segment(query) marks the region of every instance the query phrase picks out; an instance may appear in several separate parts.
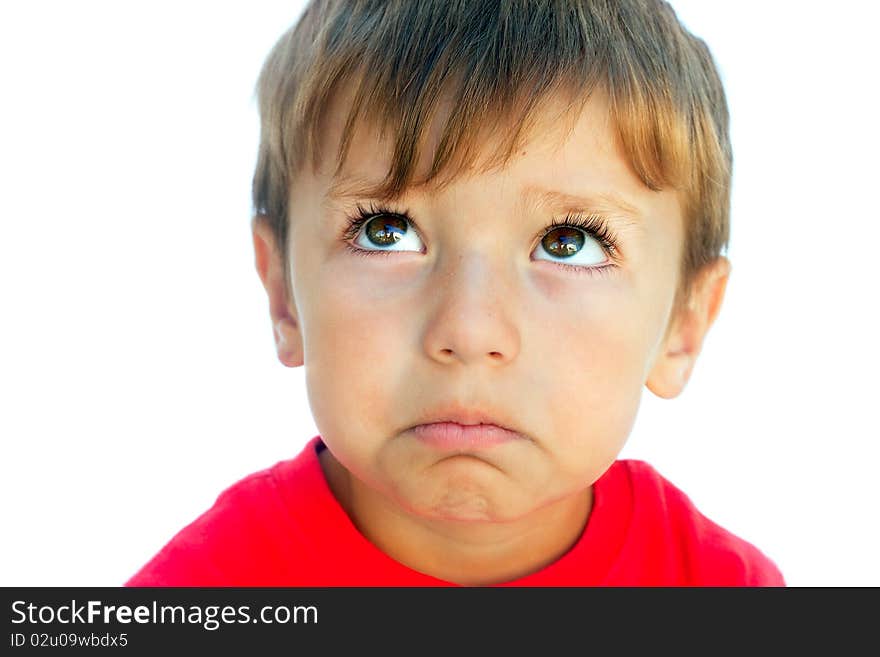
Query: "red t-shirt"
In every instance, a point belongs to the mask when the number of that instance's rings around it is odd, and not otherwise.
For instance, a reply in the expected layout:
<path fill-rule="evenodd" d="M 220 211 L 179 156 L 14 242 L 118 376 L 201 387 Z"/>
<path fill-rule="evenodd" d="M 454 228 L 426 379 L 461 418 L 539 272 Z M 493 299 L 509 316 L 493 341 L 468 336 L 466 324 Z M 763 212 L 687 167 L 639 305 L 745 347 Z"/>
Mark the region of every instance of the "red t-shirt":
<path fill-rule="evenodd" d="M 315 435 L 297 457 L 250 475 L 224 491 L 210 509 L 182 530 L 125 584 L 129 586 L 449 586 L 454 584 L 412 570 L 381 552 L 358 531 L 330 491 L 317 457 L 324 444 Z M 581 537 L 561 558 L 541 570 L 503 585 L 510 586 L 784 586 L 783 576 L 773 563 L 755 547 L 701 515 L 689 499 L 648 464 L 637 460 L 618 460 L 594 484 L 594 506 Z"/>

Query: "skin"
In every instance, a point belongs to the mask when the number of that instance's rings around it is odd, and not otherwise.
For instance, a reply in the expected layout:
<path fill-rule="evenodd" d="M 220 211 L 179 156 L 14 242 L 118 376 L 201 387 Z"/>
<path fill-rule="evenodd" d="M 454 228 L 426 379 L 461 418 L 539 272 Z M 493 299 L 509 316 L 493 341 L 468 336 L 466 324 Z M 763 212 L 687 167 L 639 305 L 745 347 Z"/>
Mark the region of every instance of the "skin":
<path fill-rule="evenodd" d="M 422 232 L 390 254 L 361 258 L 344 247 L 345 216 L 373 199 L 328 200 L 332 166 L 300 172 L 291 188 L 290 272 L 285 272 L 268 227 L 257 217 L 252 224 L 257 271 L 267 293 L 279 360 L 290 368 L 305 365 L 309 404 L 325 445 L 320 462 L 334 494 L 360 531 L 388 555 L 415 570 L 463 585 L 487 585 L 525 576 L 557 560 L 577 541 L 591 512 L 592 486 L 618 456 L 632 428 L 644 386 L 663 399 L 678 396 L 688 380 L 706 334 L 718 313 L 731 266 L 723 256 L 701 270 L 684 311 L 671 315 L 684 238 L 680 200 L 674 191 L 652 192 L 638 180 L 619 147 L 603 96 L 590 99 L 568 135 L 555 131 L 555 105 L 550 102 L 540 128 L 504 169 L 467 173 L 442 190 L 414 188 L 388 209 L 407 212 Z M 615 267 L 598 276 L 565 269 L 539 244 L 542 231 L 554 218 L 561 222 L 572 208 L 525 201 L 521 193 L 532 186 L 586 196 L 613 192 L 638 214 L 631 218 L 602 203 L 580 209 L 605 214 L 621 248 Z M 488 448 L 442 451 L 419 442 L 409 430 L 431 410 L 451 404 L 494 412 L 498 422 L 519 432 L 524 438 Z M 356 134 L 344 171 L 375 183 L 384 177 L 390 160 L 390 147 L 366 126 Z M 325 145 L 335 154 L 347 107 L 344 96 L 327 114 Z M 429 132 L 419 168 L 426 172 L 441 123 Z M 602 252 L 579 260 L 586 267 L 609 262 Z M 285 297 L 283 279 L 289 274 L 294 298 Z M 361 228 L 356 245 L 374 249 Z"/>

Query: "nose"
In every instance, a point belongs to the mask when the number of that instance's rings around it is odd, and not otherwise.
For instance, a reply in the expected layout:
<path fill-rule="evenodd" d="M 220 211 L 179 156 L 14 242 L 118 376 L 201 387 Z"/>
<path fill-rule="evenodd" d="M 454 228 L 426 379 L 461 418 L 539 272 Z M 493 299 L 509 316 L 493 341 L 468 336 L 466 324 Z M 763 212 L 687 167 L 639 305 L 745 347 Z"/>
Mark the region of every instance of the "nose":
<path fill-rule="evenodd" d="M 434 297 L 424 336 L 423 345 L 427 356 L 440 363 L 483 364 L 500 367 L 516 358 L 520 347 L 520 337 L 515 321 L 517 298 L 511 284 L 515 274 L 503 270 L 503 263 L 490 261 L 484 252 L 472 252 L 454 257 L 432 275 L 428 294 Z"/>

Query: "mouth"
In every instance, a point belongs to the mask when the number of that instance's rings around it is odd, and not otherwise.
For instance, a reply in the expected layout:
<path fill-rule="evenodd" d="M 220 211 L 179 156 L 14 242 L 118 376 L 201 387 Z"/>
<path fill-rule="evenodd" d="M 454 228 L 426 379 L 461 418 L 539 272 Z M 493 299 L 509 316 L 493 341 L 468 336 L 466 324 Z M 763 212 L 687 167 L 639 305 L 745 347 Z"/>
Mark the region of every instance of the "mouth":
<path fill-rule="evenodd" d="M 410 432 L 420 442 L 437 450 L 458 452 L 480 450 L 521 440 L 527 439 L 526 435 L 517 430 L 502 414 L 490 409 L 452 404 L 425 413 L 418 424 L 410 428 Z"/>
<path fill-rule="evenodd" d="M 465 425 L 454 422 L 436 422 L 414 426 L 412 430 L 417 439 L 426 444 L 442 450 L 472 450 L 492 447 L 517 440 L 523 438 L 519 434 L 494 424 L 482 424 Z"/>

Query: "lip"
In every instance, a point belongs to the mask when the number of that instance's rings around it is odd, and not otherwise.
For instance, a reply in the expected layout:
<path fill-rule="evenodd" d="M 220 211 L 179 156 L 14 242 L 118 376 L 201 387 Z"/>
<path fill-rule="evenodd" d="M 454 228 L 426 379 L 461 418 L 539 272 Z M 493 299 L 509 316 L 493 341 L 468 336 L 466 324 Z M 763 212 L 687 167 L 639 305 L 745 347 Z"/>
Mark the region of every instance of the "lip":
<path fill-rule="evenodd" d="M 524 436 L 514 429 L 497 414 L 458 405 L 453 405 L 430 413 L 421 418 L 421 423 L 411 428 L 414 435 L 422 442 L 438 449 L 449 450 L 478 449 L 491 447 L 524 438 Z"/>
<path fill-rule="evenodd" d="M 462 426 L 491 425 L 515 433 L 517 431 L 497 413 L 484 411 L 476 408 L 469 408 L 458 405 L 452 405 L 428 413 L 419 419 L 419 425 L 426 425 L 436 423 L 452 423 Z"/>
<path fill-rule="evenodd" d="M 436 422 L 414 426 L 412 430 L 417 439 L 433 447 L 444 450 L 472 450 L 492 447 L 513 441 L 522 438 L 519 434 L 494 424 L 479 424 L 465 425 L 454 422 Z"/>

